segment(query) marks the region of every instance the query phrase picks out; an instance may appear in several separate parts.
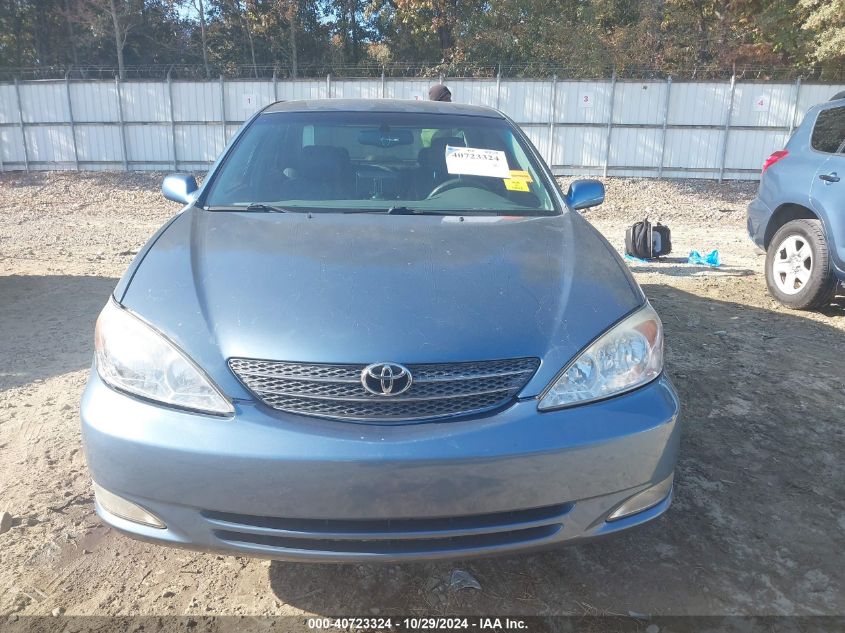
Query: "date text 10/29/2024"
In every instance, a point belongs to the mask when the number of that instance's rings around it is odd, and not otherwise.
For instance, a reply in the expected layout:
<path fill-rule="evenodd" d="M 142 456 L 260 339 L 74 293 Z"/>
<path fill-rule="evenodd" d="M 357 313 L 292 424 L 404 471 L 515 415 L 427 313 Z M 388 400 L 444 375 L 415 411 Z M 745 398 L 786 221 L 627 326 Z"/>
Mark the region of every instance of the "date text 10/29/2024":
<path fill-rule="evenodd" d="M 525 631 L 529 630 L 528 624 L 524 619 L 516 618 L 484 617 L 426 617 L 422 616 L 406 617 L 374 617 L 308 618 L 307 623 L 308 630 L 355 630 L 378 631 L 378 630 L 407 632 L 418 631 L 471 630 L 500 631 L 504 630 Z"/>

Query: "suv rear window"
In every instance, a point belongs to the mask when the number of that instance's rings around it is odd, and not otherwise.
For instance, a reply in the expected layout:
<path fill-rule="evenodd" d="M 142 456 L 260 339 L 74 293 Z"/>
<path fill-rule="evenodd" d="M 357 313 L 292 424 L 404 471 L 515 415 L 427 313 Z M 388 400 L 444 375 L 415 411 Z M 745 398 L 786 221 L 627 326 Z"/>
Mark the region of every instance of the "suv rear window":
<path fill-rule="evenodd" d="M 837 107 L 822 111 L 818 115 L 811 139 L 812 148 L 818 151 L 829 153 L 836 153 L 845 140 L 845 107 Z"/>

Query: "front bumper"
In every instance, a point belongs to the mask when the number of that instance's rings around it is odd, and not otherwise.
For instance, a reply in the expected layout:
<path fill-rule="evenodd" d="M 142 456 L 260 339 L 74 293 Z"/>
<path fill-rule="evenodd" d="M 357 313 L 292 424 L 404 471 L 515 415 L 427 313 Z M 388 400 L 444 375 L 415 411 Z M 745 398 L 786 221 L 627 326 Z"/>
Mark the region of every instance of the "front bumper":
<path fill-rule="evenodd" d="M 236 416 L 224 419 L 168 409 L 111 390 L 93 370 L 81 406 L 83 438 L 91 475 L 100 486 L 149 510 L 166 524 L 164 530 L 127 521 L 97 506 L 103 520 L 132 536 L 178 546 L 289 560 L 340 561 L 445 558 L 516 551 L 611 534 L 653 519 L 668 508 L 672 494 L 643 512 L 608 523 L 605 519 L 624 500 L 673 474 L 679 443 L 678 400 L 666 376 L 634 392 L 589 405 L 539 414 L 534 399 L 521 401 L 495 415 L 460 421 L 391 426 L 359 424 L 283 415 L 251 402 L 235 402 Z"/>

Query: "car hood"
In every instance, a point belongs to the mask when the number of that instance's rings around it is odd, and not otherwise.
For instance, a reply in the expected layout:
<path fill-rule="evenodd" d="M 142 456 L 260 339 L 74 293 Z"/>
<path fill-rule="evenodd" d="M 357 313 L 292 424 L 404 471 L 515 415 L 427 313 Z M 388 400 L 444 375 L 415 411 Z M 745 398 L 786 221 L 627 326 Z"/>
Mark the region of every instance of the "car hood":
<path fill-rule="evenodd" d="M 536 395 L 580 349 L 644 301 L 626 266 L 602 237 L 575 212 L 549 217 L 402 216 L 378 214 L 332 214 L 209 212 L 191 208 L 183 212 L 144 249 L 116 294 L 119 301 L 177 343 L 233 398 L 245 394 L 226 366 L 227 358 L 240 357 L 319 363 L 351 363 L 396 362 L 406 364 L 539 357 L 543 364 L 522 395 Z"/>

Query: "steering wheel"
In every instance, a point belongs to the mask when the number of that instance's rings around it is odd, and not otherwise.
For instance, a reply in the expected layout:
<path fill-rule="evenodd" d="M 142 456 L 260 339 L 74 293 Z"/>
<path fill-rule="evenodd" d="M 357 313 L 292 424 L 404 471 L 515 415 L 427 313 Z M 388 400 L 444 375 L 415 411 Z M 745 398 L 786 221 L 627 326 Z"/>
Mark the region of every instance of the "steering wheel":
<path fill-rule="evenodd" d="M 487 184 L 480 181 L 474 182 L 469 182 L 460 178 L 452 178 L 441 183 L 434 188 L 425 199 L 430 199 L 439 194 L 452 189 L 460 187 L 467 187 L 483 189 L 491 192 L 493 191 Z"/>

